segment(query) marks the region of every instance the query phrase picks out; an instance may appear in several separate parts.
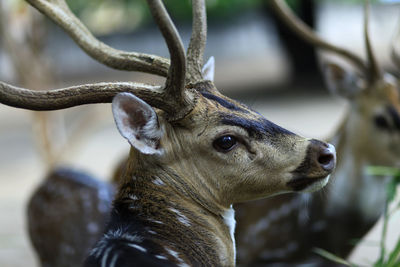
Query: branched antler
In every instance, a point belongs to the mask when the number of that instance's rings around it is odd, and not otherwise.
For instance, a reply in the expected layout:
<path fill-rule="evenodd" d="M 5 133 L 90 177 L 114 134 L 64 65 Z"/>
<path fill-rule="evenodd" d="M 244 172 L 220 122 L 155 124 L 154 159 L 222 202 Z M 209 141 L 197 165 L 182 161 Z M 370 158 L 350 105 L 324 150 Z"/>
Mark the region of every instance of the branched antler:
<path fill-rule="evenodd" d="M 171 59 L 171 64 L 165 87 L 165 97 L 170 98 L 172 97 L 174 101 L 178 104 L 177 111 L 186 106 L 184 91 L 185 87 L 186 65 L 186 57 L 184 47 L 181 39 L 178 33 L 161 0 L 147 0 L 149 7 L 154 19 L 158 26 L 167 44 Z"/>
<path fill-rule="evenodd" d="M 161 91 L 161 86 L 152 86 L 144 84 L 128 82 L 88 84 L 53 90 L 43 91 L 37 91 L 16 87 L 0 81 L 0 102 L 7 105 L 19 108 L 42 111 L 43 110 L 54 110 L 63 109 L 80 105 L 95 103 L 110 103 L 115 95 L 120 92 L 130 92 L 147 101 L 157 107 L 161 106 L 161 102 L 163 102 L 160 91 Z"/>
<path fill-rule="evenodd" d="M 202 79 L 203 56 L 205 48 L 207 36 L 207 20 L 206 11 L 205 0 L 192 1 L 193 16 L 192 31 L 191 38 L 188 49 L 187 53 L 188 63 L 187 70 L 188 68 L 187 82 L 191 82 Z"/>
<path fill-rule="evenodd" d="M 346 58 L 351 62 L 363 72 L 369 71 L 364 60 L 355 54 L 347 50 L 331 44 L 323 40 L 308 26 L 296 16 L 284 2 L 284 0 L 272 0 L 271 3 L 272 6 L 276 12 L 287 25 L 293 31 L 301 38 L 312 45 L 324 50 L 333 52 Z"/>
<path fill-rule="evenodd" d="M 96 60 L 112 68 L 121 70 L 145 72 L 166 77 L 168 72 L 169 64 L 169 60 L 161 57 L 147 54 L 132 52 L 128 52 L 112 48 L 94 37 L 91 33 L 74 14 L 73 14 L 64 0 L 25 0 L 48 17 L 65 30 L 86 53 Z"/>
<path fill-rule="evenodd" d="M 190 90 L 186 90 L 185 85 L 188 76 L 191 82 L 201 81 L 201 63 L 206 39 L 205 8 L 204 0 L 194 0 L 193 12 L 195 15 L 194 30 L 189 50 L 191 57 L 190 69 L 187 73 L 185 51 L 180 37 L 161 0 L 147 0 L 151 12 L 167 44 L 171 57 L 170 64 L 167 60 L 156 56 L 125 52 L 111 48 L 94 38 L 84 25 L 72 14 L 64 0 L 26 0 L 29 2 L 64 28 L 85 51 L 99 61 L 116 68 L 127 70 L 137 70 L 153 74 L 166 75 L 167 79 L 164 86 L 152 86 L 144 84 L 126 82 L 87 84 L 62 89 L 46 91 L 34 91 L 16 87 L 0 81 L 0 103 L 16 107 L 35 110 L 53 110 L 67 108 L 79 105 L 95 103 L 106 103 L 111 102 L 113 97 L 120 92 L 131 92 L 153 106 L 166 112 L 169 120 L 176 120 L 182 118 L 194 108 L 195 97 Z"/>

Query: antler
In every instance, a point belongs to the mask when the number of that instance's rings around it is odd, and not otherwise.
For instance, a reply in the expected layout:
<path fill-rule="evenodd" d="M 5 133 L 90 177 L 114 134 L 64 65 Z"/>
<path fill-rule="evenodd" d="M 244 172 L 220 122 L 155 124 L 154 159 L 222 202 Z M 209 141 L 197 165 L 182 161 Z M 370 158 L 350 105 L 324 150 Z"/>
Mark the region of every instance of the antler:
<path fill-rule="evenodd" d="M 272 0 L 271 2 L 272 6 L 276 12 L 287 25 L 287 26 L 307 42 L 319 48 L 341 55 L 349 60 L 357 67 L 363 72 L 368 72 L 368 68 L 366 64 L 363 59 L 347 50 L 337 46 L 330 44 L 322 39 L 316 35 L 314 31 L 296 16 L 284 2 L 284 0 Z"/>
<path fill-rule="evenodd" d="M 192 1 L 193 16 L 192 33 L 187 53 L 188 63 L 187 70 L 188 68 L 187 82 L 191 82 L 196 81 L 202 79 L 203 56 L 205 48 L 207 36 L 207 21 L 205 1 L 203 0 Z"/>
<path fill-rule="evenodd" d="M 151 12 L 158 26 L 166 41 L 171 58 L 171 63 L 165 87 L 165 97 L 171 100 L 167 102 L 175 102 L 178 106 L 175 110 L 177 113 L 189 105 L 189 100 L 188 103 L 184 93 L 185 89 L 186 63 L 186 57 L 184 48 L 182 41 L 161 0 L 147 0 Z"/>
<path fill-rule="evenodd" d="M 370 1 L 366 0 L 364 6 L 364 35 L 366 48 L 367 52 L 368 66 L 368 71 L 369 75 L 367 75 L 371 82 L 379 80 L 382 76 L 382 72 L 373 52 L 372 47 L 369 36 L 369 30 L 368 32 L 369 25 L 370 9 L 369 2 Z"/>
<path fill-rule="evenodd" d="M 111 47 L 100 41 L 92 35 L 90 31 L 86 28 L 78 18 L 73 14 L 64 0 L 25 0 L 48 17 L 65 30 L 78 45 L 89 55 L 96 60 L 112 68 L 121 70 L 145 72 L 166 77 L 168 72 L 169 64 L 168 59 L 157 56 L 140 53 L 122 51 Z"/>
<path fill-rule="evenodd" d="M 181 118 L 189 112 L 193 107 L 194 98 L 185 88 L 186 62 L 185 51 L 180 37 L 161 0 L 147 0 L 152 14 L 162 33 L 167 44 L 171 57 L 171 63 L 169 67 L 166 84 L 163 86 L 152 86 L 145 84 L 124 82 L 88 84 L 55 90 L 45 91 L 34 91 L 16 87 L 0 81 L 0 103 L 15 107 L 36 110 L 53 110 L 66 108 L 84 104 L 99 103 L 106 103 L 111 102 L 113 97 L 120 92 L 130 92 L 141 98 L 149 104 L 166 112 L 169 116 L 169 120 L 175 120 Z M 53 6 L 52 3 L 58 2 L 57 6 L 60 7 L 60 3 L 66 3 L 62 0 L 54 0 L 44 1 L 28 0 L 32 2 L 44 4 L 44 11 L 61 12 L 54 17 L 59 19 L 63 23 L 72 17 L 63 18 L 63 13 Z M 83 37 L 78 39 L 79 42 L 90 42 L 89 33 L 84 26 L 74 27 L 81 24 L 75 17 L 76 21 L 71 32 L 84 32 Z M 101 47 L 99 53 L 104 53 L 108 55 L 109 49 Z M 149 65 L 148 73 L 154 73 L 157 68 Z M 146 59 L 158 58 L 154 56 L 147 56 Z M 134 67 L 134 63 L 128 61 L 128 65 Z M 61 9 L 65 11 L 66 6 Z"/>
<path fill-rule="evenodd" d="M 0 102 L 3 104 L 19 108 L 42 111 L 43 110 L 57 110 L 86 104 L 97 103 L 110 103 L 115 95 L 120 92 L 130 92 L 136 95 L 146 101 L 155 102 L 155 104 L 162 86 L 151 86 L 143 84 L 127 82 L 115 83 L 103 83 L 80 85 L 61 89 L 44 91 L 37 91 L 16 87 L 0 81 Z M 162 99 L 158 99 L 158 101 L 162 101 Z"/>

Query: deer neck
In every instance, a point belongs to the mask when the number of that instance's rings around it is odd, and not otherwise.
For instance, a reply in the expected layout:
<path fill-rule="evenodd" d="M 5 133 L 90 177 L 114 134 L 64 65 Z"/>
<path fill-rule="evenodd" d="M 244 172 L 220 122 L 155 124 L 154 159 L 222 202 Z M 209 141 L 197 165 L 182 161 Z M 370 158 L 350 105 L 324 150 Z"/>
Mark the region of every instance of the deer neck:
<path fill-rule="evenodd" d="M 157 165 L 146 167 L 146 171 L 137 160 L 131 160 L 126 172 L 118 195 L 114 203 L 115 209 L 114 215 L 120 217 L 131 218 L 123 224 L 135 223 L 135 233 L 139 230 L 147 239 L 155 244 L 160 249 L 157 253 L 182 266 L 190 265 L 199 266 L 234 266 L 235 260 L 235 245 L 233 234 L 235 224 L 233 208 L 219 206 L 213 203 L 207 196 L 195 194 L 194 185 L 190 184 L 185 178 L 180 176 L 178 171 L 170 168 L 163 168 Z"/>
<path fill-rule="evenodd" d="M 375 221 L 381 214 L 385 199 L 385 186 L 386 180 L 381 177 L 375 177 L 366 173 L 366 166 L 373 165 L 368 152 L 363 152 L 361 147 L 361 149 L 354 146 L 355 141 L 353 135 L 349 134 L 347 128 L 349 123 L 347 118 L 341 126 L 331 141 L 335 145 L 337 153 L 337 166 L 335 171 L 327 188 L 328 195 L 326 199 L 327 213 L 333 215 L 339 212 L 346 214 L 356 214 L 365 220 L 370 221 Z"/>

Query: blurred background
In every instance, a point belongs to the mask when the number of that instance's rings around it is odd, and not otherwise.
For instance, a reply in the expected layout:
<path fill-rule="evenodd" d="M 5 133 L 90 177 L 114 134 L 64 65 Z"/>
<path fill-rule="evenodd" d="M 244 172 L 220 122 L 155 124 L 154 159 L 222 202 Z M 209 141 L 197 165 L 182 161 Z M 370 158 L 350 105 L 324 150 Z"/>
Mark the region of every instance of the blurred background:
<path fill-rule="evenodd" d="M 331 96 L 326 89 L 319 71 L 321 56 L 285 28 L 269 10 L 268 1 L 256 0 L 207 0 L 209 29 L 205 57 L 215 56 L 216 61 L 215 85 L 225 94 L 246 103 L 276 123 L 297 133 L 310 137 L 326 139 L 332 134 L 345 114 L 347 104 L 345 100 Z M 65 165 L 84 170 L 103 179 L 109 179 L 115 165 L 126 155 L 129 147 L 114 126 L 109 104 L 73 108 L 49 113 L 20 110 L 0 105 L 0 266 L 35 266 L 36 260 L 28 240 L 25 224 L 25 205 L 31 193 L 44 178 L 48 169 L 55 165 Z M 59 88 L 78 84 L 105 81 L 132 81 L 156 83 L 162 82 L 162 78 L 145 74 L 112 70 L 98 63 L 82 52 L 60 28 L 21 1 L 17 0 L 1 0 L 3 10 L 1 14 L 0 79 L 9 83 L 33 89 Z M 70 8 L 98 38 L 113 47 L 125 50 L 149 53 L 168 57 L 168 52 L 160 33 L 153 23 L 145 2 L 141 0 L 67 0 Z M 340 1 L 294 0 L 289 3 L 302 19 L 327 40 L 364 56 L 362 1 Z M 399 32 L 399 17 L 400 5 L 389 1 L 373 1 L 370 30 L 373 46 L 380 64 L 395 75 L 399 73 L 391 61 L 391 44 Z M 187 46 L 191 31 L 191 10 L 189 1 L 171 0 L 165 2 Z M 360 245 L 353 257 L 356 262 L 372 261 L 378 256 L 377 248 Z M 379 240 L 379 235 L 371 235 L 367 240 Z M 391 231 L 394 241 L 399 234 Z"/>

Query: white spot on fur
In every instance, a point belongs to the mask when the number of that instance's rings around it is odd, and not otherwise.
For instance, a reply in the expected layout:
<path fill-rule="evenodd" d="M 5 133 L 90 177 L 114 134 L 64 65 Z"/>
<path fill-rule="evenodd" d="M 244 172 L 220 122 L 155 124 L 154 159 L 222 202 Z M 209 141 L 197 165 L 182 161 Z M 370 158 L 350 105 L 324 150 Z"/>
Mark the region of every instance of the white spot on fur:
<path fill-rule="evenodd" d="M 168 209 L 177 214 L 177 217 L 178 221 L 179 221 L 186 226 L 190 226 L 191 225 L 189 219 L 183 214 L 178 210 L 177 210 L 173 208 Z"/>
<path fill-rule="evenodd" d="M 179 256 L 178 252 L 175 251 L 169 248 L 165 248 L 166 251 L 179 262 L 178 263 L 177 265 L 180 267 L 189 267 L 189 265 L 184 262 Z"/>
<path fill-rule="evenodd" d="M 108 254 L 108 252 L 111 247 L 107 247 L 108 245 L 108 240 L 117 239 L 122 239 L 126 240 L 130 242 L 142 242 L 142 237 L 136 235 L 132 235 L 128 233 L 124 232 L 124 230 L 122 229 L 118 229 L 116 230 L 111 230 L 107 232 L 104 236 L 98 243 L 96 247 L 91 250 L 90 255 L 95 257 L 98 258 L 103 252 L 106 248 L 106 254 Z M 104 260 L 104 255 L 103 258 Z"/>
<path fill-rule="evenodd" d="M 283 205 L 276 209 L 270 210 L 268 212 L 264 217 L 252 226 L 250 227 L 246 237 L 246 242 L 248 243 L 253 241 L 258 239 L 256 238 L 264 231 L 268 230 L 269 226 L 276 221 L 281 219 L 289 215 L 289 214 L 303 206 L 305 202 L 309 200 L 309 196 L 304 198 L 303 199 L 303 194 L 298 197 L 294 197 L 291 201 Z"/>
<path fill-rule="evenodd" d="M 160 255 L 156 255 L 155 257 L 162 260 L 167 260 L 168 258 L 164 256 Z"/>
<path fill-rule="evenodd" d="M 156 235 L 157 233 L 155 231 L 151 230 L 149 230 L 148 233 Z"/>
<path fill-rule="evenodd" d="M 153 180 L 153 184 L 160 186 L 162 186 L 166 184 L 159 178 L 155 178 L 157 179 Z"/>
<path fill-rule="evenodd" d="M 147 249 L 144 248 L 138 245 L 129 243 L 127 244 L 126 245 L 137 249 L 145 253 L 147 252 Z"/>
<path fill-rule="evenodd" d="M 234 233 L 236 224 L 235 217 L 235 212 L 231 205 L 230 209 L 226 210 L 222 215 L 224 222 L 228 227 L 230 232 L 231 239 L 233 244 L 234 256 L 234 262 L 236 262 L 236 249 Z"/>
<path fill-rule="evenodd" d="M 101 267 L 106 267 L 106 266 L 108 255 L 112 249 L 112 247 L 108 247 L 105 251 L 103 256 L 102 257 L 101 263 Z"/>
<path fill-rule="evenodd" d="M 124 239 L 130 242 L 142 242 L 143 238 L 137 235 L 133 235 L 124 231 L 123 229 L 119 229 L 115 230 L 111 230 L 105 235 L 105 239 Z"/>
<path fill-rule="evenodd" d="M 130 194 L 129 193 L 129 198 L 133 200 L 138 200 L 138 197 L 136 195 Z"/>
<path fill-rule="evenodd" d="M 148 221 L 159 224 L 165 224 L 163 222 L 149 218 Z"/>

